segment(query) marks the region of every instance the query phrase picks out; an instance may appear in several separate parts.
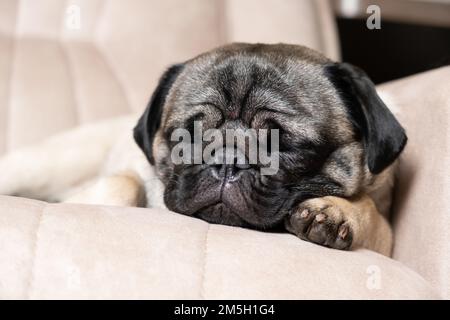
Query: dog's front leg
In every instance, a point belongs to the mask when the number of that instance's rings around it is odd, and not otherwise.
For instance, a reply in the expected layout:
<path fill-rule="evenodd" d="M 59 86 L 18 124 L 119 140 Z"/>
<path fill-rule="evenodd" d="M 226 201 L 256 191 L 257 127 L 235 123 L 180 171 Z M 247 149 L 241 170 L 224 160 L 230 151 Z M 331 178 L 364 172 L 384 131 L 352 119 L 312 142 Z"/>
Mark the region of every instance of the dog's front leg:
<path fill-rule="evenodd" d="M 310 199 L 299 204 L 293 213 L 285 219 L 285 226 L 288 231 L 296 235 L 301 239 L 336 249 L 353 249 L 361 247 L 373 250 L 388 256 L 390 255 L 392 246 L 392 232 L 388 223 L 385 219 L 378 211 L 372 199 L 367 195 L 360 195 L 349 199 L 330 196 Z"/>
<path fill-rule="evenodd" d="M 121 206 L 145 206 L 145 194 L 143 185 L 140 180 L 132 175 L 120 174 L 101 177 L 63 195 L 60 201 L 68 203 L 74 203 Z"/>
<path fill-rule="evenodd" d="M 98 123 L 86 125 L 69 131 L 58 134 L 32 146 L 24 147 L 13 151 L 0 158 L 0 194 L 7 195 L 18 195 L 38 199 L 54 201 L 59 199 L 58 195 L 77 185 L 98 175 L 106 160 L 113 146 L 121 134 L 129 132 L 130 137 L 135 116 L 128 116 L 115 119 L 106 120 Z"/>

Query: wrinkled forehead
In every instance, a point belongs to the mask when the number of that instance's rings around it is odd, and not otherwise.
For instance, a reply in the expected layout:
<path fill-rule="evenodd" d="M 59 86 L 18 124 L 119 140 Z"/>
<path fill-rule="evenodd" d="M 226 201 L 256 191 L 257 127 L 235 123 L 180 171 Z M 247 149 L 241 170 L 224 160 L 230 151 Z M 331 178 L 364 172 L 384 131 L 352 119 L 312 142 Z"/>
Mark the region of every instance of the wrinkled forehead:
<path fill-rule="evenodd" d="M 272 61 L 266 57 L 244 54 L 240 53 L 229 56 L 214 56 L 192 61 L 186 65 L 185 69 L 175 83 L 171 102 L 175 104 L 180 102 L 194 105 L 207 102 L 229 108 L 235 108 L 252 98 L 253 105 L 276 103 L 276 99 L 282 102 L 278 107 L 299 105 L 311 95 L 314 88 L 318 88 L 321 84 L 318 74 L 322 72 L 321 66 L 308 63 L 287 58 L 276 61 Z"/>
<path fill-rule="evenodd" d="M 184 93 L 183 98 L 192 100 L 208 98 L 212 95 L 221 99 L 220 103 L 236 104 L 240 102 L 236 100 L 254 92 L 265 92 L 277 94 L 282 94 L 288 98 L 297 98 L 298 94 L 309 86 L 313 85 L 314 79 L 318 80 L 317 74 L 321 74 L 322 66 L 315 64 L 311 64 L 300 60 L 287 57 L 275 59 L 264 56 L 250 55 L 243 53 L 232 54 L 234 55 L 218 56 L 196 60 L 186 66 L 178 84 L 178 90 Z"/>
<path fill-rule="evenodd" d="M 215 54 L 204 56 L 189 62 L 175 83 L 167 100 L 168 111 L 164 123 L 168 126 L 182 125 L 182 120 L 189 118 L 200 112 L 206 113 L 211 117 L 223 116 L 229 120 L 240 116 L 243 120 L 249 119 L 260 111 L 271 112 L 271 117 L 282 121 L 291 126 L 298 126 L 301 122 L 310 127 L 309 131 L 322 124 L 331 124 L 333 118 L 344 116 L 334 87 L 323 74 L 323 65 L 314 63 L 297 58 L 281 56 L 271 57 L 238 53 L 230 55 Z M 216 113 L 217 109 L 221 111 L 221 115 Z"/>

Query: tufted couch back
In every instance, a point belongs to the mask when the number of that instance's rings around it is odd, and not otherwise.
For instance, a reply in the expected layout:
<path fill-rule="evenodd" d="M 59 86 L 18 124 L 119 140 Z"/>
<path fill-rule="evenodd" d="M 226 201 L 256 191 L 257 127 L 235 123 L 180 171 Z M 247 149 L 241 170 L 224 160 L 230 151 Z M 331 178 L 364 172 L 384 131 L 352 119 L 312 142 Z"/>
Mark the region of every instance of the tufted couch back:
<path fill-rule="evenodd" d="M 321 51 L 333 58 L 338 59 L 338 48 L 331 8 L 326 0 L 286 0 L 282 1 L 270 0 L 129 0 L 0 0 L 0 153 L 38 141 L 50 135 L 81 124 L 143 109 L 160 74 L 168 65 L 188 59 L 201 52 L 224 43 L 235 41 L 264 42 L 285 42 L 303 44 Z"/>

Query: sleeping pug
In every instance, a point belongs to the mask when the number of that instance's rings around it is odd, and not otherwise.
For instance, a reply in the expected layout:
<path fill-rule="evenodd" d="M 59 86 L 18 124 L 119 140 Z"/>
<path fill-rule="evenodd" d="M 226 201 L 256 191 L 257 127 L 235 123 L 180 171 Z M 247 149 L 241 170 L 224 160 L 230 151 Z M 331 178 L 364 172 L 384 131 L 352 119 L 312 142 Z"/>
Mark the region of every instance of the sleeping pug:
<path fill-rule="evenodd" d="M 164 207 L 179 213 L 203 219 L 209 222 L 267 230 L 281 226 L 301 239 L 332 248 L 344 250 L 363 247 L 389 255 L 392 243 L 392 232 L 384 216 L 388 212 L 395 161 L 405 146 L 407 138 L 401 126 L 377 94 L 374 85 L 363 71 L 349 64 L 333 62 L 317 52 L 301 46 L 281 44 L 272 45 L 236 43 L 218 48 L 171 67 L 163 74 L 144 113 L 136 123 L 137 117 L 129 116 L 82 127 L 54 137 L 40 144 L 10 153 L 0 161 L 0 193 L 57 201 L 135 206 Z M 178 144 L 173 139 L 174 130 L 181 129 L 194 134 L 195 123 L 200 121 L 203 129 L 224 132 L 229 129 L 251 129 L 278 132 L 277 151 L 268 153 L 277 155 L 277 169 L 271 174 L 263 174 L 262 169 L 267 166 L 260 163 L 199 161 L 186 163 L 173 160 L 173 150 Z M 246 158 L 247 150 L 237 150 Z"/>

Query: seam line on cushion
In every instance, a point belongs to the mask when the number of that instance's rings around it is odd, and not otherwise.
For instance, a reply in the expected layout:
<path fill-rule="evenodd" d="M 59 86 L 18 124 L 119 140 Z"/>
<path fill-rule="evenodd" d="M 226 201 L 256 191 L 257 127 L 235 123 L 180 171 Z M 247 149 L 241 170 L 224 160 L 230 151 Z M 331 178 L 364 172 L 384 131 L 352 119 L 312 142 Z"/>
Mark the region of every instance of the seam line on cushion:
<path fill-rule="evenodd" d="M 36 229 L 33 238 L 32 247 L 32 251 L 30 271 L 27 288 L 25 292 L 25 297 L 26 299 L 30 299 L 33 288 L 33 286 L 35 278 L 35 266 L 39 240 L 39 234 L 43 218 L 43 217 L 48 206 L 48 204 L 45 204 L 42 208 L 41 212 L 40 212 L 36 226 Z"/>
<path fill-rule="evenodd" d="M 201 299 L 205 299 L 206 295 L 205 293 L 206 287 L 205 289 L 206 276 L 207 262 L 208 248 L 208 244 L 210 228 L 211 225 L 208 222 L 205 237 L 203 254 L 204 258 L 202 272 L 201 278 L 200 297 Z"/>
<path fill-rule="evenodd" d="M 109 0 L 103 0 L 100 6 L 101 6 L 99 12 L 98 10 L 97 16 L 95 22 L 95 24 L 92 29 L 92 33 L 91 42 L 94 44 L 96 44 L 96 40 L 98 35 L 99 26 L 100 27 L 103 21 L 103 19 L 105 15 L 106 8 L 108 4 L 107 1 Z"/>
<path fill-rule="evenodd" d="M 94 43 L 93 46 L 97 51 L 98 53 L 103 59 L 107 67 L 108 68 L 115 79 L 121 90 L 125 101 L 126 101 L 127 105 L 128 113 L 133 112 L 134 112 L 131 101 L 132 103 L 131 97 L 128 91 L 127 91 L 125 83 L 119 75 L 119 73 L 114 67 L 110 59 L 110 58 L 104 51 L 97 43 Z"/>
<path fill-rule="evenodd" d="M 14 35 L 11 39 L 12 43 L 9 76 L 7 93 L 8 95 L 6 103 L 5 114 L 5 123 L 4 146 L 4 152 L 6 153 L 10 151 L 12 143 L 11 141 L 12 133 L 11 135 L 12 125 L 12 106 L 11 108 L 13 92 L 14 67 L 16 59 L 17 44 L 17 40 Z"/>
<path fill-rule="evenodd" d="M 5 117 L 6 123 L 5 122 L 4 146 L 5 150 L 3 151 L 6 153 L 10 151 L 12 143 L 11 139 L 12 135 L 11 133 L 12 127 L 12 106 L 11 108 L 12 101 L 13 89 L 14 69 L 17 53 L 17 41 L 18 25 L 19 23 L 21 4 L 18 0 L 17 5 L 13 32 L 11 35 L 12 46 L 11 51 L 10 70 L 8 82 L 8 95 L 6 103 L 5 113 Z"/>
<path fill-rule="evenodd" d="M 320 32 L 321 44 L 323 47 L 323 52 L 327 57 L 337 61 L 341 61 L 341 51 L 337 29 L 337 23 L 334 18 L 333 13 L 332 5 L 325 0 L 321 0 L 319 1 L 315 1 L 315 11 L 318 17 L 317 21 Z M 324 33 L 329 33 L 329 37 L 327 38 Z"/>
<path fill-rule="evenodd" d="M 70 81 L 71 87 L 72 96 L 75 107 L 73 111 L 74 119 L 75 126 L 80 125 L 83 119 L 82 117 L 81 106 L 79 96 L 79 92 L 75 75 L 75 67 L 72 59 L 69 52 L 70 50 L 67 44 L 64 40 L 60 39 L 59 42 L 62 51 L 67 65 L 67 70 Z"/>
<path fill-rule="evenodd" d="M 319 30 L 319 43 L 320 49 L 319 51 L 328 56 L 330 52 L 326 52 L 328 48 L 326 48 L 325 41 L 324 31 L 323 27 L 323 23 L 321 20 L 321 15 L 319 9 L 320 3 L 317 1 L 313 1 L 312 4 L 313 11 L 315 16 L 314 23 L 316 30 Z"/>
<path fill-rule="evenodd" d="M 119 73 L 117 71 L 113 66 L 108 55 L 104 51 L 101 45 L 101 41 L 98 39 L 100 38 L 99 34 L 99 30 L 106 14 L 106 10 L 109 4 L 109 0 L 103 0 L 101 7 L 97 16 L 95 25 L 93 28 L 91 41 L 93 46 L 97 52 L 102 58 L 108 68 L 115 79 L 121 90 L 124 98 L 127 104 L 126 108 L 127 108 L 129 112 L 133 113 L 134 111 L 132 104 L 132 100 L 128 92 L 124 83 L 123 79 L 119 77 Z"/>
<path fill-rule="evenodd" d="M 226 43 L 228 38 L 228 24 L 227 5 L 226 0 L 219 0 L 217 3 L 216 11 L 218 22 L 218 35 L 219 43 Z"/>

